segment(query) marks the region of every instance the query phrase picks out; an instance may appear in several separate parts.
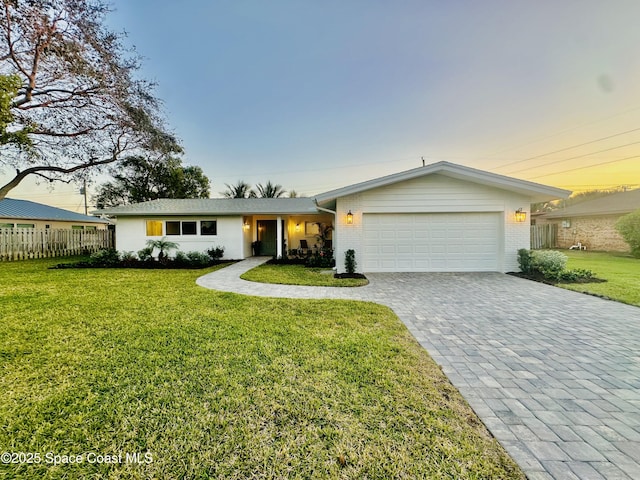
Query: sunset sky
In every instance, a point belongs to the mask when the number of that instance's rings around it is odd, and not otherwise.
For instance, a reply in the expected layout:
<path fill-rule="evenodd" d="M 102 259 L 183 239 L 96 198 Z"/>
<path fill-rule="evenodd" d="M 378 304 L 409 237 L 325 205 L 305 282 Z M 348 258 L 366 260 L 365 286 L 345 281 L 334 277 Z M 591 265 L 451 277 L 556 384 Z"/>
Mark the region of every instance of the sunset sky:
<path fill-rule="evenodd" d="M 108 23 L 117 31 L 127 30 L 129 43 L 144 57 L 142 75 L 158 82 L 157 95 L 164 100 L 168 123 L 182 140 L 185 150 L 184 163 L 201 166 L 212 182 L 212 197 L 240 179 L 252 184 L 269 180 L 309 195 L 394 172 L 442 160 L 577 191 L 621 185 L 640 186 L 640 2 L 616 0 L 464 1 L 407 0 L 400 2 L 368 0 L 336 0 L 212 1 L 116 0 Z M 83 203 L 76 186 L 62 185 L 52 191 L 29 182 L 9 195 L 76 210 Z"/>

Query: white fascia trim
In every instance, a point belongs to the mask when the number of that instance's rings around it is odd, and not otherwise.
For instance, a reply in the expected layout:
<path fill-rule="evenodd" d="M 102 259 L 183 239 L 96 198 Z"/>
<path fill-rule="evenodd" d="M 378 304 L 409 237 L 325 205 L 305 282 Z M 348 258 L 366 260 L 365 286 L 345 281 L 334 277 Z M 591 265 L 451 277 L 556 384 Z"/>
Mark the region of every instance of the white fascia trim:
<path fill-rule="evenodd" d="M 455 178 L 504 189 L 541 199 L 567 198 L 571 191 L 505 176 L 450 163 L 445 161 L 441 161 L 433 164 L 351 185 L 320 194 L 315 197 L 318 203 L 325 203 L 347 195 L 358 193 L 426 175 L 440 173 Z"/>

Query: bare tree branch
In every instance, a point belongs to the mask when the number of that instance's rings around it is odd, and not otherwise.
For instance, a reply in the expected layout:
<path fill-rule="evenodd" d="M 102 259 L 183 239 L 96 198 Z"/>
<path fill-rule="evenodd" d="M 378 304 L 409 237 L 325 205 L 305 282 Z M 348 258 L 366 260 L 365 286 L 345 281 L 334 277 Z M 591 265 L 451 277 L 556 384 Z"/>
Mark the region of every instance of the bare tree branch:
<path fill-rule="evenodd" d="M 109 10 L 106 0 L 0 0 L 0 76 L 18 77 L 18 90 L 8 99 L 6 119 L 0 132 L 0 166 L 10 166 L 20 169 L 15 177 L 0 189 L 0 199 L 29 175 L 37 175 L 50 180 L 58 180 L 64 176 L 92 170 L 104 164 L 116 161 L 125 154 L 159 155 L 182 152 L 176 140 L 167 130 L 159 110 L 159 102 L 153 94 L 153 84 L 136 78 L 138 59 L 134 52 L 121 46 L 121 37 L 105 28 L 104 16 Z"/>

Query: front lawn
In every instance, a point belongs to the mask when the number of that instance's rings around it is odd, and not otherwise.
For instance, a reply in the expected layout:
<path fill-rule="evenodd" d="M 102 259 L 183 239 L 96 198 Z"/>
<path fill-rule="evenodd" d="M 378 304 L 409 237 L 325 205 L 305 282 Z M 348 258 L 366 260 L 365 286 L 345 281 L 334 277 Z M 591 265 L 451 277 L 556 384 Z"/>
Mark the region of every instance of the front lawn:
<path fill-rule="evenodd" d="M 369 282 L 365 279 L 345 278 L 334 278 L 332 269 L 308 268 L 302 265 L 291 265 L 263 264 L 244 273 L 241 278 L 251 281 L 265 283 L 296 285 L 327 286 L 336 287 L 353 287 L 366 285 Z"/>
<path fill-rule="evenodd" d="M 593 271 L 596 277 L 607 280 L 605 283 L 559 284 L 563 288 L 605 296 L 622 302 L 640 306 L 640 260 L 624 254 L 586 251 L 567 250 L 562 252 L 569 257 L 567 264 L 567 269 L 587 269 Z"/>
<path fill-rule="evenodd" d="M 344 301 L 264 299 L 206 290 L 194 284 L 196 278 L 211 270 L 45 269 L 58 261 L 0 262 L 0 444 L 2 451 L 23 452 L 34 463 L 0 464 L 0 478 L 95 478 L 218 478 L 222 479 L 273 478 L 525 478 L 521 472 L 492 437 L 435 364 L 390 310 L 377 304 Z M 51 460 L 67 461 L 73 457 L 81 463 L 52 465 Z"/>

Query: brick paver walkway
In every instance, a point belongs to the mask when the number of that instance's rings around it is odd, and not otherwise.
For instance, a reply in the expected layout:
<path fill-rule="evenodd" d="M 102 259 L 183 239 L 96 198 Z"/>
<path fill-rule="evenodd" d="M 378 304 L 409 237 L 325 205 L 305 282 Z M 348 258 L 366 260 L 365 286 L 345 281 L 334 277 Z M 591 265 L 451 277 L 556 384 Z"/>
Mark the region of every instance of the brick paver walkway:
<path fill-rule="evenodd" d="M 640 308 L 609 301 L 497 273 L 408 273 L 368 274 L 370 285 L 357 288 L 297 287 L 246 282 L 238 278 L 241 273 L 267 260 L 263 257 L 249 259 L 199 278 L 197 284 L 208 288 L 260 296 L 300 298 L 337 298 L 372 301 L 390 306 L 457 387 L 492 433 L 531 479 L 640 479 Z"/>

